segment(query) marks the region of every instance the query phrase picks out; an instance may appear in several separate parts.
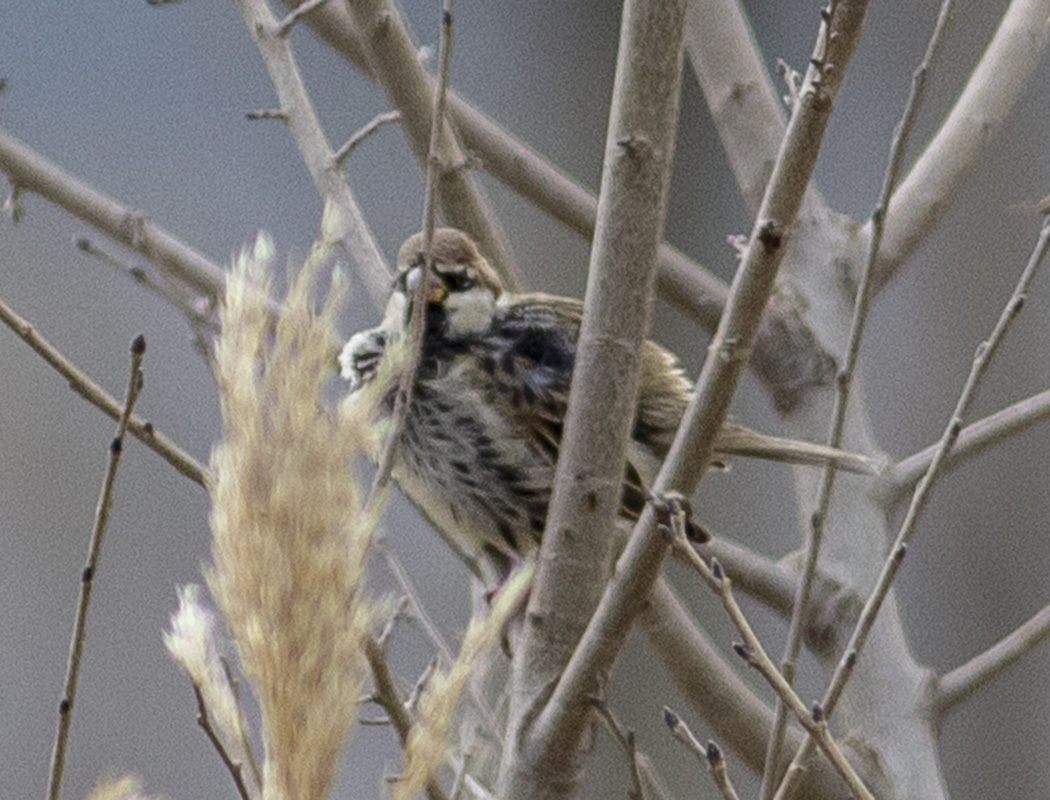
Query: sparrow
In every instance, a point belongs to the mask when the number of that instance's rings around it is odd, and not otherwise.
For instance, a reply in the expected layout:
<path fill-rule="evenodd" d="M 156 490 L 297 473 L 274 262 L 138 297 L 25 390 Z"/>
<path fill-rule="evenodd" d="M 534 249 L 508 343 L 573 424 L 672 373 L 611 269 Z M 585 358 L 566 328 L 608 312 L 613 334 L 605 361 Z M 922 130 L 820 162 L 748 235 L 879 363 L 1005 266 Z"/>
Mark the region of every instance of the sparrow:
<path fill-rule="evenodd" d="M 545 527 L 583 310 L 582 301 L 540 293 L 509 293 L 468 234 L 446 227 L 434 231 L 428 268 L 422 232 L 411 237 L 399 249 L 394 287 L 380 326 L 353 334 L 339 356 L 342 375 L 350 383 L 345 403 L 364 406 L 375 433 L 369 457 L 376 462 L 390 429 L 401 374 L 407 369 L 412 298 L 422 280 L 425 309 L 421 356 L 391 475 L 396 485 L 469 564 L 485 557 L 504 574 L 513 562 L 535 550 Z M 653 341 L 643 343 L 640 385 L 623 484 L 621 517 L 635 521 L 646 503 L 647 489 L 668 452 L 691 397 L 692 386 L 674 355 Z M 736 425 L 726 425 L 715 448 L 721 455 L 747 455 L 819 465 L 831 460 L 856 471 L 873 472 L 873 461 L 841 450 L 767 436 Z M 701 525 L 690 523 L 690 536 L 701 541 L 708 537 Z"/>

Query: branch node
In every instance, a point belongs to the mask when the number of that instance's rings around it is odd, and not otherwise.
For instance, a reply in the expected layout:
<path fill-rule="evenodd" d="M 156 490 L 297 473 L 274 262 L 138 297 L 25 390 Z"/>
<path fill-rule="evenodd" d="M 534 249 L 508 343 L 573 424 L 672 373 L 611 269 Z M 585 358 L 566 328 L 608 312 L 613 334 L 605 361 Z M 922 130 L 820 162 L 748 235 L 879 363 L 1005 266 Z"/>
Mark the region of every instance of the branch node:
<path fill-rule="evenodd" d="M 4 212 L 8 214 L 15 225 L 21 222 L 24 217 L 24 207 L 22 203 L 22 197 L 23 191 L 21 186 L 16 183 L 13 183 L 9 194 L 4 203 L 3 208 Z"/>
<path fill-rule="evenodd" d="M 327 2 L 327 0 L 306 0 L 287 15 L 279 24 L 275 32 L 278 37 L 286 37 L 292 29 L 304 16 Z"/>
<path fill-rule="evenodd" d="M 706 755 L 709 763 L 712 769 L 717 768 L 724 764 L 724 756 L 718 744 L 713 740 L 708 740 L 706 748 Z"/>
<path fill-rule="evenodd" d="M 774 220 L 770 219 L 765 221 L 759 229 L 756 236 L 757 240 L 764 248 L 767 254 L 771 254 L 780 248 L 783 242 L 783 232 L 779 224 Z"/>
<path fill-rule="evenodd" d="M 395 110 L 379 114 L 368 123 L 353 134 L 336 152 L 333 157 L 333 162 L 336 167 L 340 167 L 353 151 L 385 125 L 400 121 L 401 117 L 400 111 Z"/>

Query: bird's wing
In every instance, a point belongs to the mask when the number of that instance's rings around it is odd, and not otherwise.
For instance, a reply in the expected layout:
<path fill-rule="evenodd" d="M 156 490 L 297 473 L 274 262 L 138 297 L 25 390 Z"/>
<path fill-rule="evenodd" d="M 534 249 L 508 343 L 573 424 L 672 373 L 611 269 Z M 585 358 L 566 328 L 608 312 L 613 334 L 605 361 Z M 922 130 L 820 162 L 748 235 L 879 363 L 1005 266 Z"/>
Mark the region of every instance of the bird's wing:
<path fill-rule="evenodd" d="M 508 416 L 512 419 L 517 433 L 549 456 L 552 467 L 557 458 L 575 356 L 582 306 L 578 300 L 544 295 L 523 295 L 504 305 L 496 315 L 488 336 L 499 343 L 493 376 L 505 375 L 508 388 L 498 393 L 509 399 Z M 686 404 L 689 386 L 670 353 L 647 341 L 643 355 L 643 383 L 649 387 L 642 391 L 633 436 L 644 451 L 666 452 Z M 639 517 L 647 501 L 647 486 L 642 473 L 647 465 L 629 460 L 625 467 L 621 514 L 632 521 Z"/>

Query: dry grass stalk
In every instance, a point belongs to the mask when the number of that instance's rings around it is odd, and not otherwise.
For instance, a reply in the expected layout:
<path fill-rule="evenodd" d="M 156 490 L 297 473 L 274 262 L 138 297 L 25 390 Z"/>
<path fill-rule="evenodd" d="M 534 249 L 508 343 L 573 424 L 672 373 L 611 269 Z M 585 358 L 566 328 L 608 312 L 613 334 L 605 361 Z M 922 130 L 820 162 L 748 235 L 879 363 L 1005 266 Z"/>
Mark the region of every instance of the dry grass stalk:
<path fill-rule="evenodd" d="M 421 702 L 420 716 L 410 734 L 405 751 L 405 769 L 396 786 L 395 800 L 412 800 L 447 760 L 450 747 L 448 737 L 459 701 L 473 673 L 500 639 L 510 616 L 522 608 L 531 584 L 535 565 L 530 560 L 507 579 L 495 597 L 489 614 L 486 618 L 474 617 L 469 626 L 456 661 L 447 673 L 439 671 L 430 678 Z"/>
<path fill-rule="evenodd" d="M 243 764 L 248 760 L 243 743 L 246 737 L 236 699 L 220 660 L 220 649 L 216 636 L 216 629 L 219 622 L 218 617 L 200 602 L 198 585 L 190 585 L 179 588 L 179 608 L 171 618 L 171 628 L 163 634 L 165 645 L 172 657 L 187 674 L 203 698 L 210 718 L 220 732 L 225 749 L 236 762 Z"/>
<path fill-rule="evenodd" d="M 328 796 L 367 673 L 360 639 L 370 628 L 371 614 L 363 595 L 364 561 L 378 512 L 362 515 L 360 490 L 351 469 L 360 447 L 363 426 L 343 417 L 337 421 L 323 409 L 322 387 L 334 361 L 335 320 L 347 287 L 338 271 L 320 311 L 315 310 L 316 280 L 332 254 L 331 236 L 317 244 L 290 288 L 284 312 L 273 329 L 266 305 L 273 244 L 261 234 L 252 251 L 241 253 L 229 278 L 216 361 L 225 435 L 211 457 L 216 478 L 211 519 L 214 563 L 208 574 L 208 584 L 225 616 L 243 666 L 260 703 L 265 754 L 263 799 L 315 800 Z M 322 231 L 338 228 L 337 211 L 327 208 Z"/>

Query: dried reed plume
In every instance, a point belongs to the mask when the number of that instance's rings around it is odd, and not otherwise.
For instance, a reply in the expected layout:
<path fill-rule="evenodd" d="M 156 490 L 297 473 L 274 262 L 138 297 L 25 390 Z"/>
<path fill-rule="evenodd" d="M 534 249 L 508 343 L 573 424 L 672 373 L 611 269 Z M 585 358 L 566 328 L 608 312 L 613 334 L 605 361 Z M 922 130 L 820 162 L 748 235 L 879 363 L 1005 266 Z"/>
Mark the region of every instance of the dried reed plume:
<path fill-rule="evenodd" d="M 316 245 L 292 285 L 281 316 L 274 326 L 266 305 L 274 247 L 262 234 L 251 252 L 242 252 L 229 279 L 216 360 L 225 437 L 212 454 L 215 479 L 211 520 L 214 564 L 206 577 L 232 633 L 242 664 L 260 702 L 265 753 L 263 800 L 319 800 L 328 796 L 368 670 L 360 641 L 370 627 L 370 613 L 363 595 L 364 560 L 377 514 L 361 514 L 362 496 L 351 472 L 364 427 L 348 419 L 335 420 L 323 409 L 322 386 L 334 363 L 335 319 L 347 288 L 338 271 L 319 313 L 314 304 L 318 275 L 330 259 L 332 247 L 326 240 Z M 323 231 L 334 229 L 333 210 L 326 209 Z"/>
<path fill-rule="evenodd" d="M 236 697 L 220 658 L 220 650 L 216 630 L 220 622 L 216 614 L 204 607 L 199 598 L 200 586 L 190 585 L 179 589 L 179 609 L 171 616 L 171 629 L 163 634 L 164 644 L 173 658 L 191 679 L 194 689 L 227 753 L 236 764 L 254 764 L 247 745 L 248 734 Z"/>
<path fill-rule="evenodd" d="M 475 617 L 471 622 L 455 662 L 447 674 L 437 673 L 430 678 L 422 699 L 419 719 L 412 728 L 405 751 L 405 768 L 396 785 L 395 800 L 410 800 L 417 795 L 446 760 L 450 749 L 448 736 L 460 698 L 472 675 L 499 640 L 509 619 L 521 606 L 530 587 L 534 570 L 534 562 L 528 561 L 506 580 L 495 597 L 489 615 L 484 618 Z"/>

